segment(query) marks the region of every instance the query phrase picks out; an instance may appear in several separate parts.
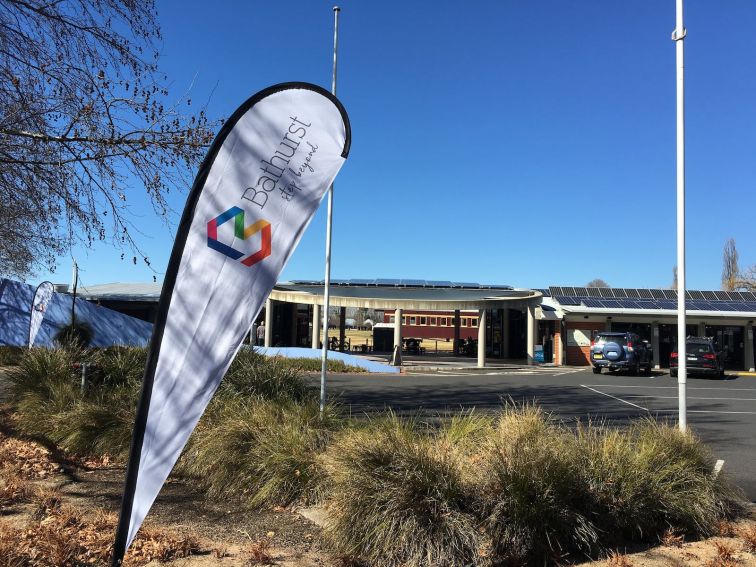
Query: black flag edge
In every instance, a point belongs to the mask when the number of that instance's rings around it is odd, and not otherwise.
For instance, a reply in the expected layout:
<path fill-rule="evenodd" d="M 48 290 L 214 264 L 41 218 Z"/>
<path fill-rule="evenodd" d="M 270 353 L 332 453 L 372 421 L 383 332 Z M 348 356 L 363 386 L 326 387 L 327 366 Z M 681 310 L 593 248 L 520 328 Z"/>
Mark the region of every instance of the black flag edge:
<path fill-rule="evenodd" d="M 351 144 L 351 126 L 345 109 L 341 103 L 332 93 L 317 85 L 304 82 L 288 82 L 274 85 L 260 91 L 245 101 L 231 116 L 219 131 L 199 169 L 189 194 L 178 228 L 162 288 L 143 378 L 142 390 L 137 408 L 135 424 L 126 472 L 126 477 L 111 563 L 112 567 L 120 567 L 124 557 L 137 480 L 138 472 L 154 381 L 155 372 L 170 304 L 180 263 L 188 235 L 195 213 L 196 206 L 216 157 L 226 138 L 244 114 L 257 103 L 271 95 L 288 90 L 310 90 L 325 96 L 338 108 L 344 124 L 346 135 L 344 147 L 341 156 L 347 158 Z"/>

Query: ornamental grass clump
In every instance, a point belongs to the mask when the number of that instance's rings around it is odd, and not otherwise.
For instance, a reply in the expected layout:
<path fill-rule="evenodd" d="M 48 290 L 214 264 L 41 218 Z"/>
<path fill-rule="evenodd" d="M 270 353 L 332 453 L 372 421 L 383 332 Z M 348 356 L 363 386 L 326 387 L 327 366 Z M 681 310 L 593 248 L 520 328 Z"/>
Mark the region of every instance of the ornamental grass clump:
<path fill-rule="evenodd" d="M 483 444 L 477 465 L 474 470 L 476 516 L 492 540 L 492 558 L 497 562 L 520 564 L 543 564 L 547 562 L 559 562 L 570 556 L 587 555 L 597 546 L 599 534 L 590 517 L 592 498 L 586 490 L 578 466 L 571 434 L 562 425 L 554 423 L 538 408 L 531 406 L 518 407 L 506 406 L 500 414 L 490 436 Z"/>
<path fill-rule="evenodd" d="M 192 437 L 180 463 L 180 470 L 197 478 L 211 496 L 231 496 L 243 499 L 247 505 L 255 507 L 280 505 L 284 506 L 297 502 L 310 503 L 318 501 L 324 478 L 320 457 L 334 432 L 342 424 L 333 406 L 328 406 L 321 419 L 317 403 L 298 404 L 227 397 L 215 399 Z"/>
<path fill-rule="evenodd" d="M 463 425 L 459 423 L 445 436 L 412 420 L 403 420 L 393 415 L 372 421 L 365 427 L 344 432 L 329 450 L 327 459 L 331 482 L 331 517 L 328 529 L 329 540 L 340 553 L 358 558 L 367 564 L 378 566 L 458 566 L 476 563 L 484 552 L 483 537 L 470 510 L 470 494 L 457 462 L 458 455 L 453 447 L 463 441 L 462 431 L 467 428 L 477 431 L 468 421 Z"/>
<path fill-rule="evenodd" d="M 300 369 L 285 359 L 260 355 L 248 349 L 243 349 L 238 352 L 217 393 L 222 396 L 237 396 L 249 399 L 302 403 L 315 401 L 319 399 L 319 393 L 307 381 Z"/>
<path fill-rule="evenodd" d="M 670 528 L 692 537 L 706 537 L 714 534 L 721 520 L 734 518 L 742 513 L 742 495 L 728 480 L 725 474 L 715 475 L 714 467 L 715 462 L 707 447 L 690 432 L 682 432 L 676 427 L 649 419 L 636 422 L 626 431 L 593 424 L 579 427 L 576 436 L 577 454 L 582 462 L 580 468 L 588 489 L 595 499 L 593 511 L 597 522 L 605 532 L 604 540 L 618 539 L 654 542 Z"/>
<path fill-rule="evenodd" d="M 145 358 L 144 349 L 114 348 L 100 353 L 79 348 L 39 349 L 29 350 L 22 358 L 19 366 L 11 371 L 11 393 L 17 416 L 18 429 L 25 434 L 46 438 L 67 452 L 83 455 L 108 455 L 122 458 L 128 451 Z M 82 393 L 80 362 L 92 363 L 91 379 Z"/>

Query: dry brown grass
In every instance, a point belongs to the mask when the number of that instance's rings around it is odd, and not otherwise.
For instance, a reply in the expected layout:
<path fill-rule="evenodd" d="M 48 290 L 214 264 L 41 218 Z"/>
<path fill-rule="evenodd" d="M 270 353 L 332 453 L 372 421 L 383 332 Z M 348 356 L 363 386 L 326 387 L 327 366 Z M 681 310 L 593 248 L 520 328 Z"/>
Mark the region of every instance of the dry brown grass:
<path fill-rule="evenodd" d="M 721 519 L 716 523 L 715 534 L 721 537 L 728 537 L 726 538 L 736 537 L 736 532 L 734 523 L 725 519 Z"/>
<path fill-rule="evenodd" d="M 743 540 L 745 550 L 751 553 L 756 553 L 756 524 L 750 524 L 744 527 L 743 527 L 737 531 L 737 535 Z"/>
<path fill-rule="evenodd" d="M 632 567 L 633 563 L 632 562 L 627 555 L 623 554 L 615 550 L 610 552 L 606 559 L 607 566 L 616 567 Z"/>
<path fill-rule="evenodd" d="M 734 567 L 740 564 L 740 562 L 736 556 L 737 550 L 731 543 L 723 541 L 714 541 L 713 544 L 716 551 L 716 556 L 706 564 L 706 567 Z"/>
<path fill-rule="evenodd" d="M 245 550 L 249 557 L 247 563 L 249 565 L 273 565 L 274 563 L 273 557 L 270 552 L 270 542 L 263 540 L 250 543 Z"/>
<path fill-rule="evenodd" d="M 70 506 L 61 505 L 60 500 L 54 493 L 46 493 L 41 495 L 33 518 L 26 527 L 19 529 L 4 527 L 0 530 L 0 567 L 71 567 L 81 565 L 106 565 L 109 560 L 117 518 L 115 514 L 102 511 L 86 512 Z M 177 536 L 161 530 L 143 528 L 127 553 L 125 564 L 134 567 L 144 565 L 153 560 L 166 561 L 195 554 L 201 550 L 195 538 Z"/>
<path fill-rule="evenodd" d="M 681 547 L 684 542 L 684 536 L 680 534 L 678 530 L 675 530 L 669 527 L 660 538 L 660 543 L 665 546 L 674 547 Z"/>

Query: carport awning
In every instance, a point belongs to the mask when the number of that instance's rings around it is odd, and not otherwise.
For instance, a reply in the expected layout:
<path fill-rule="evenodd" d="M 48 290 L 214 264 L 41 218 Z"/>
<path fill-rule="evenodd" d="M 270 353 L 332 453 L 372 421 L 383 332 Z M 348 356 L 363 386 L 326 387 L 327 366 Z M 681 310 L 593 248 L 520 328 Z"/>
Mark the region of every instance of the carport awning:
<path fill-rule="evenodd" d="M 678 312 L 672 309 L 640 309 L 618 308 L 614 309 L 604 308 L 594 308 L 582 306 L 562 306 L 561 309 L 566 314 L 597 315 L 632 315 L 653 317 L 672 316 L 676 316 Z M 706 311 L 686 309 L 686 314 L 696 317 L 707 318 L 736 319 L 756 319 L 756 311 L 743 311 L 739 312 L 731 311 Z"/>

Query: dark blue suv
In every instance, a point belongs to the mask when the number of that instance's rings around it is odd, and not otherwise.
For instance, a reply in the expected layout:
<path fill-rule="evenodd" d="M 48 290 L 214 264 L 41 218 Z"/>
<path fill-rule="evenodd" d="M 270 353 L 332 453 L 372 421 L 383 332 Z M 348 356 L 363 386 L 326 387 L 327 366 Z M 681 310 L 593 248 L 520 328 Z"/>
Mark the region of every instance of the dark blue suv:
<path fill-rule="evenodd" d="M 652 350 L 647 343 L 642 341 L 637 334 L 626 332 L 601 332 L 593 339 L 590 354 L 594 374 L 600 374 L 603 368 L 611 371 L 623 369 L 628 370 L 630 375 L 638 375 L 642 367 L 647 376 L 651 371 L 653 362 Z"/>

